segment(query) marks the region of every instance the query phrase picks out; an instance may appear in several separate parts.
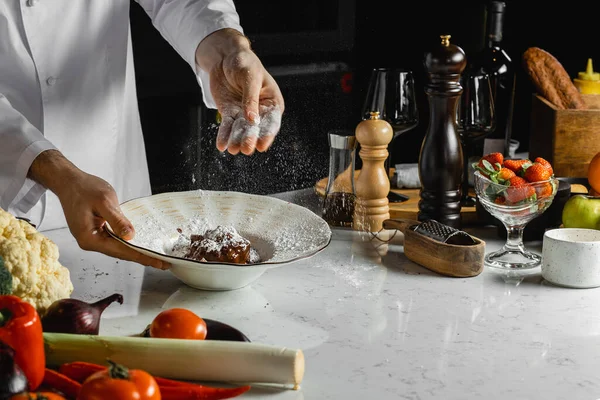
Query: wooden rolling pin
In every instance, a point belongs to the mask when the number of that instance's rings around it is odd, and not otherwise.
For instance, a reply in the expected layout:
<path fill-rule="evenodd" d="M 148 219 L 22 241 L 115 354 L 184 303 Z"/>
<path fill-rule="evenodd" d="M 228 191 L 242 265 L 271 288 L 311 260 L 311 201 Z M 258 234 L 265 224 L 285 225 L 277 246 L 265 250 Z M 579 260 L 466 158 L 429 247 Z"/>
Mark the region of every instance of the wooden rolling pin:
<path fill-rule="evenodd" d="M 400 230 L 404 235 L 404 253 L 408 259 L 430 270 L 445 276 L 456 277 L 471 277 L 479 275 L 482 271 L 484 266 L 485 242 L 464 232 L 435 221 L 420 222 L 415 220 L 405 219 L 389 219 L 383 222 L 383 228 L 389 230 L 393 229 Z M 443 242 L 433 238 L 437 236 L 446 236 L 449 241 Z M 421 229 L 414 230 L 420 225 Z"/>
<path fill-rule="evenodd" d="M 49 368 L 56 368 L 65 363 L 82 361 L 106 365 L 108 359 L 132 369 L 141 369 L 153 375 L 178 380 L 277 385 L 290 388 L 298 388 L 303 379 L 305 367 L 304 356 L 302 350 L 270 345 L 242 342 L 129 337 L 123 336 L 106 336 L 44 333 L 46 363 Z"/>

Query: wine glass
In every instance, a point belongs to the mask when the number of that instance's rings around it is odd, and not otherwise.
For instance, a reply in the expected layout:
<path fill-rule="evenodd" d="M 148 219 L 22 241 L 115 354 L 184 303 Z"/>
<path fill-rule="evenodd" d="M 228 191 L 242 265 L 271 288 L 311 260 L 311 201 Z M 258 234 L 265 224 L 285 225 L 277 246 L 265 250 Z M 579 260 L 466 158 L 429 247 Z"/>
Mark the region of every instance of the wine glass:
<path fill-rule="evenodd" d="M 395 138 L 404 133 L 415 128 L 419 122 L 417 104 L 415 93 L 415 86 L 414 77 L 412 71 L 407 69 L 401 68 L 386 67 L 382 68 L 374 68 L 371 72 L 369 84 L 366 97 L 362 109 L 362 119 L 366 120 L 370 118 L 370 113 L 378 111 L 381 119 L 386 120 L 393 127 L 393 136 L 392 141 L 388 147 L 388 157 L 386 161 L 386 170 L 389 175 L 392 156 L 391 149 Z"/>
<path fill-rule="evenodd" d="M 461 77 L 460 82 L 463 89 L 457 109 L 457 128 L 463 149 L 463 157 L 464 161 L 463 172 L 461 206 L 466 207 L 474 207 L 476 203 L 475 198 L 469 195 L 469 158 L 477 141 L 481 140 L 495 130 L 496 121 L 493 97 L 489 76 L 486 74 L 477 74 L 466 72 Z"/>
<path fill-rule="evenodd" d="M 482 206 L 493 216 L 502 222 L 507 232 L 507 238 L 503 247 L 499 250 L 486 254 L 484 260 L 487 266 L 506 270 L 534 268 L 541 265 L 541 256 L 525 249 L 523 242 L 523 231 L 529 222 L 546 211 L 553 201 L 558 189 L 559 180 L 552 176 L 549 180 L 529 183 L 519 186 L 509 186 L 494 182 L 487 177 L 480 171 L 476 171 L 474 175 L 475 191 L 478 199 Z"/>

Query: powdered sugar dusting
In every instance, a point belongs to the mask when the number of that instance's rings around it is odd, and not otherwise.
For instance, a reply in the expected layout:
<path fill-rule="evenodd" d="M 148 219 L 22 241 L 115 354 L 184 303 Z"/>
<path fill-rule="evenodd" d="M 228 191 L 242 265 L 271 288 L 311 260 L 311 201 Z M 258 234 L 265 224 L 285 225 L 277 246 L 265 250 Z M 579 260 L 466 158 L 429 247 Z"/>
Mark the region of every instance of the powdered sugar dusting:
<path fill-rule="evenodd" d="M 234 106 L 224 107 L 222 115 L 222 120 L 218 130 L 217 141 L 220 145 L 229 147 L 234 146 L 238 146 L 245 142 L 248 143 L 254 143 L 257 138 L 261 138 L 267 136 L 276 136 L 280 130 L 282 117 L 282 110 L 276 105 L 260 105 L 259 108 L 260 115 L 256 116 L 255 121 L 250 121 L 245 118 L 243 111 L 239 106 Z"/>
<path fill-rule="evenodd" d="M 247 264 L 252 262 L 251 255 L 252 245 L 250 241 L 239 234 L 236 229 L 231 226 L 225 226 L 219 225 L 215 229 L 209 230 L 200 235 L 192 235 L 190 239 L 190 244 L 183 257 L 200 261 L 219 262 L 230 262 L 238 264 Z M 254 257 L 258 263 L 260 257 Z"/>
<path fill-rule="evenodd" d="M 229 141 L 229 145 L 236 144 L 234 145 L 239 145 L 245 137 L 258 137 L 260 128 L 258 124 L 252 123 L 244 118 L 239 118 L 233 123 L 230 137 Z"/>

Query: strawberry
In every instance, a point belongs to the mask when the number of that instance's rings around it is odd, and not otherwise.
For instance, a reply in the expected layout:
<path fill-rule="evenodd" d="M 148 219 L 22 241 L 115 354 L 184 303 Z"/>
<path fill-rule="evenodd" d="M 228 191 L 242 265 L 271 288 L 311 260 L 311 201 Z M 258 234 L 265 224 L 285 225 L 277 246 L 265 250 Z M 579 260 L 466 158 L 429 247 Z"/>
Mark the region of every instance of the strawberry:
<path fill-rule="evenodd" d="M 502 153 L 497 152 L 495 153 L 490 153 L 481 157 L 475 168 L 479 170 L 483 174 L 489 177 L 491 173 L 493 173 L 500 170 L 504 159 Z"/>
<path fill-rule="evenodd" d="M 535 162 L 526 168 L 523 177 L 529 182 L 533 182 L 546 181 L 552 177 L 552 171 L 542 164 Z"/>
<path fill-rule="evenodd" d="M 488 178 L 492 181 L 499 184 L 505 184 L 508 180 L 516 175 L 512 170 L 502 167 L 498 170 L 493 172 L 488 173 Z"/>
<path fill-rule="evenodd" d="M 480 164 L 483 160 L 487 160 L 490 164 L 494 165 L 497 164 L 503 165 L 502 164 L 504 160 L 503 154 L 499 152 L 494 152 L 496 153 L 490 153 L 486 155 L 484 155 L 480 160 Z"/>
<path fill-rule="evenodd" d="M 526 167 L 532 163 L 529 159 L 509 159 L 504 161 L 502 165 L 502 166 L 511 170 L 514 172 L 518 175 L 522 176 Z"/>
<path fill-rule="evenodd" d="M 521 202 L 525 200 L 534 200 L 535 198 L 536 192 L 533 186 L 528 185 L 528 183 L 523 177 L 516 176 L 509 179 L 509 185 L 506 189 L 505 198 L 507 204 L 513 204 Z"/>
<path fill-rule="evenodd" d="M 537 157 L 534 159 L 534 163 L 538 163 L 544 166 L 550 170 L 551 172 L 551 174 L 553 174 L 553 170 L 552 166 L 550 162 L 541 157 Z"/>
<path fill-rule="evenodd" d="M 503 167 L 497 172 L 496 176 L 496 180 L 497 178 L 498 182 L 503 182 L 507 181 L 516 176 L 515 172 L 507 168 Z"/>
<path fill-rule="evenodd" d="M 517 187 L 526 185 L 528 183 L 523 177 L 517 176 L 511 177 L 508 181 L 509 186 Z"/>
<path fill-rule="evenodd" d="M 542 185 L 541 186 L 536 188 L 537 198 L 550 197 L 553 193 L 553 185 L 549 182 L 547 182 Z"/>
<path fill-rule="evenodd" d="M 518 187 L 509 186 L 506 190 L 505 200 L 509 204 L 515 204 L 525 200 L 535 200 L 532 197 L 536 195 L 535 189 L 531 186 L 516 186 Z"/>

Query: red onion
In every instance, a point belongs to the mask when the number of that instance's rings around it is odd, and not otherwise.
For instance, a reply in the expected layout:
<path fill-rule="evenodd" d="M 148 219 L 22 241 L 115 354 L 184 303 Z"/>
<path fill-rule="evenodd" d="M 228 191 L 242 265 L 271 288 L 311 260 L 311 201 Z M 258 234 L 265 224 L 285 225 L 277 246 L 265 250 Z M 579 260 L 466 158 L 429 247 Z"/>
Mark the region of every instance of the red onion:
<path fill-rule="evenodd" d="M 42 318 L 43 332 L 64 333 L 79 334 L 98 335 L 101 316 L 104 310 L 111 304 L 116 301 L 120 304 L 123 304 L 123 296 L 120 294 L 114 294 L 94 303 L 87 303 L 83 301 L 74 299 L 60 299 L 51 304 Z"/>

